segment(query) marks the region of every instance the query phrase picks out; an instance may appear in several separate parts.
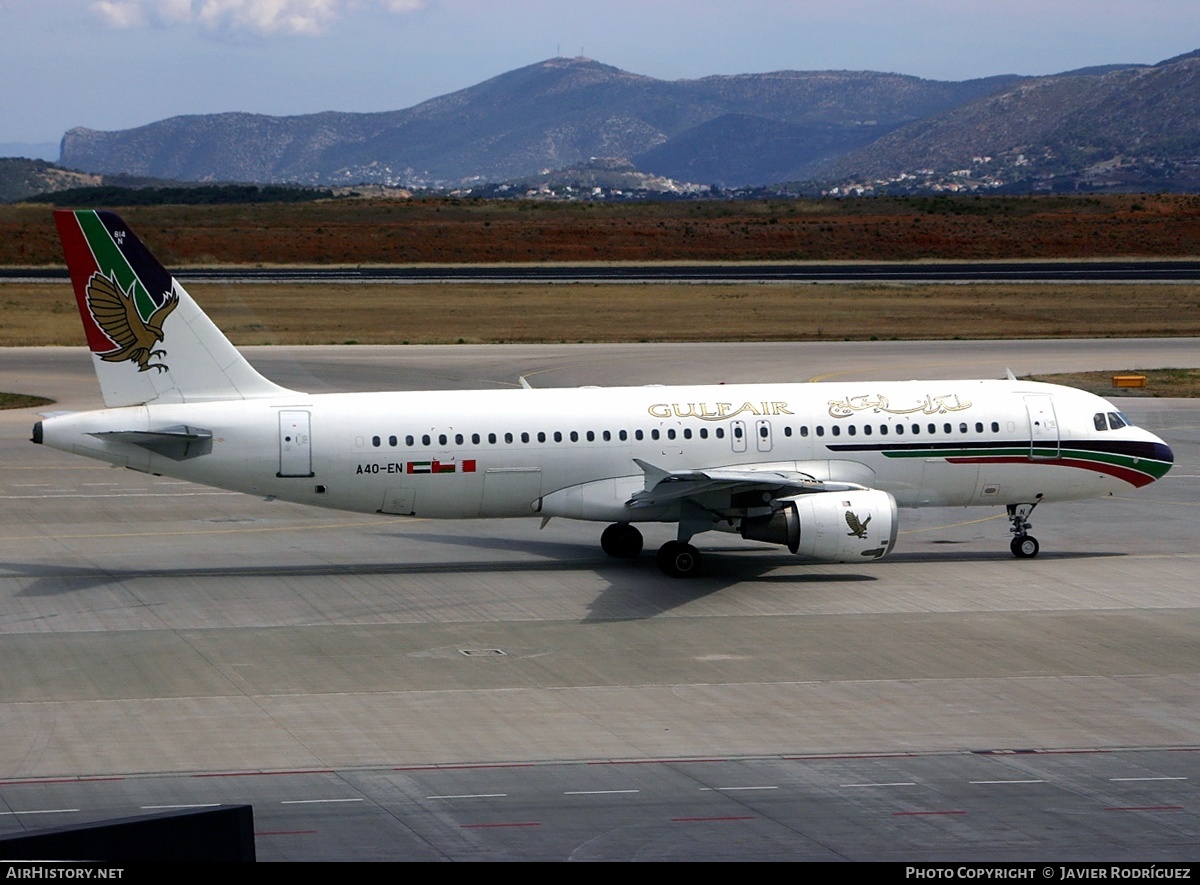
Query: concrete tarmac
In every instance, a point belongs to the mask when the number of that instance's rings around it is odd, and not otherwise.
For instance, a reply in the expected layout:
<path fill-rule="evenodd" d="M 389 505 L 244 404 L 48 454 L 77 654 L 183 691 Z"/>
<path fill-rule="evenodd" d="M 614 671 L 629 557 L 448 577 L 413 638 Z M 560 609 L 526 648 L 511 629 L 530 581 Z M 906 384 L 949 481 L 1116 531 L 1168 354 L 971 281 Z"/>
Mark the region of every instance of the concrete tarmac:
<path fill-rule="evenodd" d="M 803 564 L 780 548 L 716 534 L 697 536 L 707 573 L 691 582 L 662 577 L 650 556 L 618 563 L 599 552 L 599 525 L 537 520 L 432 522 L 309 509 L 114 469 L 28 443 L 36 410 L 0 412 L 0 833 L 193 801 L 200 774 L 220 802 L 253 796 L 257 817 L 304 838 L 265 837 L 260 857 L 285 859 L 950 858 L 1194 858 L 1200 795 L 1200 598 L 1196 577 L 1200 468 L 1200 404 L 1129 397 L 1119 407 L 1172 445 L 1177 465 L 1163 481 L 1118 499 L 1042 506 L 1033 521 L 1043 552 L 1031 562 L 1012 558 L 1003 511 L 972 509 L 902 511 L 897 552 L 871 566 Z M 269 348 L 246 353 L 274 381 L 307 390 L 505 387 L 524 374 L 535 386 L 771 380 L 1001 377 L 1006 366 L 1019 373 L 1197 365 L 1198 341 L 1163 341 Z M 0 389 L 54 397 L 56 410 L 100 406 L 89 356 L 77 348 L 0 350 Z M 1052 784 L 1053 791 L 979 802 L 974 768 L 1030 763 L 1049 768 L 1007 781 Z M 979 811 L 906 836 L 892 831 L 893 815 L 962 807 Z M 732 801 L 761 829 L 682 835 L 669 821 L 735 818 Z M 490 818 L 465 798 L 440 807 L 430 796 L 521 795 L 536 797 Z M 1079 783 L 1119 783 L 1125 769 L 1171 796 L 1113 796 Z M 745 794 L 708 793 L 737 776 L 772 800 L 751 810 Z M 651 820 L 673 833 L 653 843 L 611 834 Z M 466 828 L 542 820 L 536 839 Z M 937 784 L 933 806 L 896 795 L 900 784 Z M 633 796 L 600 815 L 586 795 Z M 313 779 L 346 794 L 298 799 Z M 665 525 L 646 530 L 649 551 L 673 534 Z M 1110 808 L 1159 810 L 1112 823 Z M 1011 820 L 1054 818 L 1044 833 Z"/>

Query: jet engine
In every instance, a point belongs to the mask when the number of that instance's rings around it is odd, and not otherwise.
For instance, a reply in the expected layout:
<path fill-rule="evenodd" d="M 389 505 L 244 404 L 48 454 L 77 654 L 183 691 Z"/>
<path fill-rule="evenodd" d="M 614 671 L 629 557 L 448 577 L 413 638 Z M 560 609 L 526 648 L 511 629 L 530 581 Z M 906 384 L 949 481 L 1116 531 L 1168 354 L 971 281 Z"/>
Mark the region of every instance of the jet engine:
<path fill-rule="evenodd" d="M 859 562 L 865 559 L 879 559 L 891 552 L 895 543 L 898 525 L 896 501 L 891 494 L 878 490 L 864 490 L 813 493 L 780 500 L 782 507 L 769 515 L 742 519 L 741 534 L 743 538 L 785 545 L 795 554 L 827 562 Z"/>

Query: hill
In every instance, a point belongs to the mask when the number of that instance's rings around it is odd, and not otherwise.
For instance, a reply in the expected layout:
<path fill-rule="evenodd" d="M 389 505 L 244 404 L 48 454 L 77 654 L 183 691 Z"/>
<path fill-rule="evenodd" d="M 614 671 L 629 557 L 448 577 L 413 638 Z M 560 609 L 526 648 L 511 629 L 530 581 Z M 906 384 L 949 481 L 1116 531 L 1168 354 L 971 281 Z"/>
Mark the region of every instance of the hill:
<path fill-rule="evenodd" d="M 102 176 L 69 170 L 43 160 L 22 158 L 0 158 L 0 202 L 13 202 L 38 194 L 68 189 L 95 186 L 102 183 Z"/>
<path fill-rule="evenodd" d="M 870 144 L 830 163 L 816 174 L 846 184 L 856 182 L 895 193 L 930 188 L 956 190 L 979 187 L 1018 192 L 1094 190 L 1135 191 L 1200 191 L 1200 55 L 1194 53 L 1155 65 L 1070 73 L 1022 82 L 929 119 L 899 127 Z"/>
<path fill-rule="evenodd" d="M 582 58 L 554 58 L 497 76 L 482 83 L 403 110 L 369 114 L 327 113 L 286 117 L 234 113 L 177 117 L 129 130 L 108 133 L 76 127 L 64 135 L 61 163 L 72 168 L 184 180 L 282 182 L 333 185 L 367 182 L 402 186 L 447 185 L 526 178 L 598 157 L 637 158 L 642 172 L 678 179 L 698 173 L 708 183 L 736 186 L 799 177 L 815 162 L 844 153 L 908 123 L 945 112 L 1017 82 L 1020 78 L 1004 77 L 955 83 L 873 72 L 781 72 L 662 81 Z M 695 149 L 702 144 L 712 155 L 697 167 Z M 762 163 L 744 149 L 749 140 L 761 147 Z"/>

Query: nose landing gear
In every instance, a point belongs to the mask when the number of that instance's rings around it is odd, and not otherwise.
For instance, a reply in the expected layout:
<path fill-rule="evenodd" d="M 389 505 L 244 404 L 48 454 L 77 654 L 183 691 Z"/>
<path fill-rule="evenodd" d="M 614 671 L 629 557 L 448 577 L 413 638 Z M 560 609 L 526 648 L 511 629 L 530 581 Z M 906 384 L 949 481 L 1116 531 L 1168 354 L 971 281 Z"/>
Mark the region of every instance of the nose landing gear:
<path fill-rule="evenodd" d="M 1038 500 L 1032 503 L 1012 504 L 1007 505 L 1008 516 L 1012 524 L 1011 531 L 1014 535 L 1010 545 L 1011 552 L 1018 558 L 1032 558 L 1037 556 L 1040 546 L 1037 539 L 1027 533 L 1032 524 L 1027 519 L 1040 501 L 1040 495 Z"/>

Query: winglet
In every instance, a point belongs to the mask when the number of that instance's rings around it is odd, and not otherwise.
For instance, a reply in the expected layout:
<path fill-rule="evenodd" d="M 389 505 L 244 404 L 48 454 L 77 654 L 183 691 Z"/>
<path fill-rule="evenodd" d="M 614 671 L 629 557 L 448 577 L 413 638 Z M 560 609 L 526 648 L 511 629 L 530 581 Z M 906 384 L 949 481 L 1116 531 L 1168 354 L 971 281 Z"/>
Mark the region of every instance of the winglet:
<path fill-rule="evenodd" d="M 121 219 L 112 212 L 89 210 L 57 210 L 54 214 L 86 336 L 106 405 L 111 408 L 157 402 L 192 402 L 270 397 L 291 393 L 259 375 Z"/>

